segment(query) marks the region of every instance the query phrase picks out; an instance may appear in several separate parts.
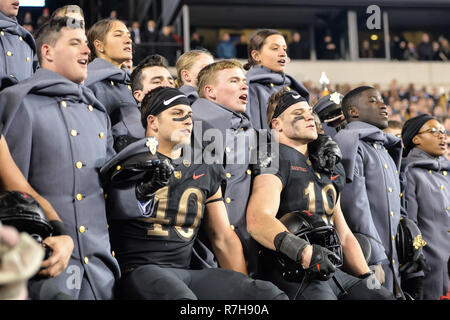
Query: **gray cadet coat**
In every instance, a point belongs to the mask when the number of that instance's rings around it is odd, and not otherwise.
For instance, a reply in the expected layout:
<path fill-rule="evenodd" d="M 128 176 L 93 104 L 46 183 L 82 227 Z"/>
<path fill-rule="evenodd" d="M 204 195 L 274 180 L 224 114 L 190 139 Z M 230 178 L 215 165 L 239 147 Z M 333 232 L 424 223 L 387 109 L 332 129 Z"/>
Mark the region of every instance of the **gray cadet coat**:
<path fill-rule="evenodd" d="M 442 296 L 447 294 L 448 286 L 448 261 L 450 253 L 450 162 L 443 156 L 436 158 L 416 147 L 411 150 L 406 158 L 402 159 L 402 173 L 405 183 L 406 209 L 409 218 L 416 222 L 422 233 L 422 236 L 427 243 L 423 250 L 425 257 L 431 268 L 431 272 L 425 274 L 424 283 L 424 299 L 437 300 Z"/>
<path fill-rule="evenodd" d="M 109 119 L 102 104 L 97 100 L 90 89 L 72 82 L 58 74 L 46 69 L 39 69 L 32 77 L 21 83 L 2 91 L 0 95 L 0 111 L 13 116 L 8 119 L 4 134 L 15 162 L 34 189 L 51 203 L 63 221 L 67 230 L 74 241 L 74 249 L 67 268 L 55 279 L 58 289 L 78 299 L 112 299 L 114 286 L 120 275 L 119 266 L 111 250 L 106 218 L 104 193 L 98 173 L 100 167 L 114 154 Z"/>
<path fill-rule="evenodd" d="M 96 97 L 105 107 L 112 120 L 115 119 L 114 112 L 118 112 L 121 106 L 128 104 L 133 104 L 137 106 L 137 104 L 133 96 L 130 81 L 130 74 L 129 69 L 126 68 L 120 69 L 102 58 L 97 58 L 88 64 L 88 76 L 84 84 L 93 91 Z M 116 122 L 111 121 L 111 125 L 114 126 Z"/>
<path fill-rule="evenodd" d="M 342 162 L 347 176 L 347 182 L 341 194 L 341 206 L 344 216 L 351 231 L 355 233 L 361 233 L 369 238 L 372 248 L 372 255 L 368 265 L 382 264 L 385 272 L 385 287 L 394 293 L 394 281 L 400 287 L 397 252 L 395 244 L 395 238 L 401 215 L 401 192 L 399 175 L 402 144 L 401 140 L 391 135 L 386 134 L 376 127 L 367 123 L 356 121 L 348 124 L 346 128 L 339 131 L 334 137 L 340 148 L 343 156 Z"/>
<path fill-rule="evenodd" d="M 16 18 L 12 19 L 0 12 L 0 48 L 1 52 L 0 57 L 0 90 L 9 86 L 13 85 L 30 77 L 34 71 L 33 63 L 36 50 L 35 42 L 31 34 L 25 29 L 19 25 Z"/>
<path fill-rule="evenodd" d="M 145 130 L 141 122 L 141 114 L 140 107 L 135 103 L 124 103 L 119 107 L 118 112 L 115 112 L 111 121 L 116 123 L 112 127 L 112 134 L 114 138 L 123 135 L 131 136 L 131 137 L 140 139 L 145 137 Z"/>
<path fill-rule="evenodd" d="M 189 85 L 184 85 L 177 89 L 187 96 L 191 104 L 192 105 L 198 98 L 199 100 L 199 95 L 197 90 L 198 89 Z"/>
<path fill-rule="evenodd" d="M 248 266 L 247 267 L 250 275 L 256 271 L 256 259 L 257 253 L 256 244 L 247 232 L 246 219 L 246 209 L 251 189 L 252 173 L 250 167 L 254 152 L 256 151 L 257 135 L 245 113 L 237 113 L 216 103 L 200 97 L 192 106 L 193 113 L 195 148 L 201 145 L 206 146 L 204 155 L 211 151 L 211 147 L 216 146 L 216 159 L 223 164 L 226 174 L 226 183 L 222 188 L 223 196 L 231 225 L 235 227 L 235 231 L 241 240 Z M 221 136 L 219 140 L 208 135 Z M 204 156 L 203 161 L 209 161 Z M 196 157 L 194 161 L 200 161 Z M 218 141 L 217 144 L 211 141 Z"/>
<path fill-rule="evenodd" d="M 247 107 L 247 113 L 254 129 L 269 129 L 267 122 L 267 104 L 270 96 L 286 86 L 298 92 L 302 96 L 306 98 L 309 103 L 310 94 L 302 84 L 292 77 L 286 74 L 276 73 L 265 67 L 261 66 L 252 66 L 246 75 L 249 91 Z"/>

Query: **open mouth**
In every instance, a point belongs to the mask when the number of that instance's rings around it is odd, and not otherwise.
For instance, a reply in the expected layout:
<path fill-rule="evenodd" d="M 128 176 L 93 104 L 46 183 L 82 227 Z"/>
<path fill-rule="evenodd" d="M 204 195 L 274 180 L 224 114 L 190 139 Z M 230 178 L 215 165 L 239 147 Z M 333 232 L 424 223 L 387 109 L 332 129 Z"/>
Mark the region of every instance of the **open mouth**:
<path fill-rule="evenodd" d="M 277 61 L 279 65 L 284 66 L 286 65 L 287 61 L 287 59 L 280 59 Z"/>
<path fill-rule="evenodd" d="M 86 59 L 80 59 L 77 61 L 80 65 L 85 66 L 87 66 L 88 62 L 88 60 Z"/>
<path fill-rule="evenodd" d="M 248 98 L 247 94 L 242 94 L 244 95 L 239 96 L 239 100 L 244 104 L 247 104 Z"/>
<path fill-rule="evenodd" d="M 382 110 L 380 113 L 380 115 L 387 119 L 388 119 L 388 114 L 387 110 Z"/>
<path fill-rule="evenodd" d="M 18 9 L 20 5 L 20 3 L 19 2 L 16 2 L 12 3 L 12 6 L 16 9 Z"/>

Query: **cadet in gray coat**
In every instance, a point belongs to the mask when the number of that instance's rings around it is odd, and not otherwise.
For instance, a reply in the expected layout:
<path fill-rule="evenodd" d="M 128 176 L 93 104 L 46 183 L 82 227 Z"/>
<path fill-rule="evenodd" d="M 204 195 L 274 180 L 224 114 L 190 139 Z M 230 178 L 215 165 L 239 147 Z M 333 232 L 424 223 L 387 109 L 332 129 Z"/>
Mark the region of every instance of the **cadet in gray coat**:
<path fill-rule="evenodd" d="M 423 299 L 436 300 L 448 293 L 448 267 L 447 263 L 450 253 L 450 180 L 449 176 L 450 162 L 444 157 L 447 147 L 445 129 L 435 118 L 425 114 L 406 121 L 402 131 L 402 138 L 405 146 L 402 164 L 402 174 L 405 180 L 406 210 L 409 218 L 416 222 L 426 243 L 423 250 L 426 259 L 431 268 L 431 272 L 425 274 L 423 281 Z"/>
<path fill-rule="evenodd" d="M 251 171 L 250 166 L 252 150 L 256 150 L 256 132 L 253 128 L 245 112 L 248 94 L 248 89 L 243 68 L 237 60 L 223 60 L 208 65 L 201 70 L 198 76 L 198 88 L 200 98 L 192 105 L 194 125 L 194 133 L 198 147 L 202 145 L 203 139 L 208 140 L 203 143 L 209 151 L 208 143 L 210 139 L 215 141 L 210 143 L 216 148 L 214 159 L 223 164 L 226 174 L 226 183 L 222 188 L 229 219 L 231 223 L 242 242 L 247 263 L 247 269 L 252 277 L 256 272 L 257 245 L 247 232 L 246 218 L 245 214 L 251 186 Z M 203 162 L 210 159 L 203 158 Z M 208 135 L 213 134 L 214 139 Z"/>
<path fill-rule="evenodd" d="M 284 87 L 288 87 L 294 90 L 309 101 L 309 93 L 305 87 L 295 79 L 285 73 L 285 68 L 288 62 L 286 41 L 281 33 L 275 30 L 268 29 L 256 30 L 251 36 L 248 45 L 248 63 L 243 67 L 248 71 L 246 75 L 249 88 L 249 92 L 247 112 L 254 128 L 258 130 L 261 129 L 269 129 L 266 119 L 267 111 L 267 104 L 270 96 Z"/>
<path fill-rule="evenodd" d="M 395 294 L 403 297 L 400 287 L 400 282 L 398 270 L 398 261 L 395 243 L 395 238 L 400 219 L 401 205 L 401 195 L 399 176 L 399 170 L 401 155 L 401 140 L 391 135 L 385 134 L 381 130 L 387 127 L 388 116 L 386 107 L 380 95 L 374 88 L 363 86 L 355 89 L 346 94 L 342 103 L 342 108 L 347 121 L 347 127 L 339 131 L 334 137 L 340 148 L 343 156 L 342 161 L 346 172 L 347 182 L 341 194 L 341 206 L 346 220 L 353 233 L 360 233 L 367 237 L 371 243 L 372 253 L 369 264 L 376 274 L 381 283 L 389 290 Z"/>
<path fill-rule="evenodd" d="M 131 85 L 135 103 L 129 103 L 122 105 L 115 114 L 115 121 L 117 121 L 112 127 L 112 133 L 115 142 L 114 147 L 117 153 L 129 144 L 145 136 L 145 131 L 142 125 L 140 106 L 145 95 L 151 90 L 160 86 L 174 87 L 174 81 L 168 69 L 167 60 L 160 55 L 155 54 L 148 56 L 139 63 L 134 69 L 131 75 Z"/>
<path fill-rule="evenodd" d="M 191 104 L 195 102 L 199 97 L 197 90 L 198 78 L 198 74 L 202 68 L 214 62 L 214 58 L 208 51 L 204 50 L 192 50 L 187 52 L 180 56 L 176 63 L 177 73 L 177 78 L 175 81 L 175 87 L 179 89 L 183 93 L 187 96 Z"/>
<path fill-rule="evenodd" d="M 19 1 L 15 0 L 0 0 L 0 48 L 1 52 L 0 57 L 0 90 L 7 87 L 15 84 L 26 79 L 32 75 L 34 71 L 33 63 L 36 51 L 36 46 L 32 35 L 19 24 L 16 18 L 19 8 Z"/>
<path fill-rule="evenodd" d="M 127 28 L 121 21 L 113 19 L 104 19 L 95 23 L 88 31 L 87 35 L 91 52 L 90 57 L 90 62 L 88 66 L 88 77 L 86 80 L 85 85 L 91 89 L 97 98 L 105 107 L 111 118 L 112 126 L 116 123 L 114 114 L 122 106 L 130 103 L 136 105 L 132 92 L 130 81 L 130 70 L 122 64 L 132 58 L 132 44 L 129 32 Z"/>
<path fill-rule="evenodd" d="M 86 37 L 81 25 L 68 24 L 69 18 L 53 19 L 41 30 L 37 37 L 38 51 L 41 67 L 31 78 L 13 87 L 3 90 L 0 97 L 1 105 L 0 110 L 6 110 L 10 116 L 5 126 L 5 137 L 15 161 L 25 177 L 36 191 L 48 200 L 59 214 L 68 233 L 74 241 L 74 249 L 66 270 L 58 276 L 49 280 L 55 282 L 59 290 L 77 299 L 113 299 L 116 280 L 120 277 L 119 267 L 110 246 L 106 218 L 104 194 L 98 172 L 99 168 L 114 154 L 109 119 L 103 106 L 95 97 L 91 90 L 81 84 L 87 76 L 87 66 L 89 50 Z"/>

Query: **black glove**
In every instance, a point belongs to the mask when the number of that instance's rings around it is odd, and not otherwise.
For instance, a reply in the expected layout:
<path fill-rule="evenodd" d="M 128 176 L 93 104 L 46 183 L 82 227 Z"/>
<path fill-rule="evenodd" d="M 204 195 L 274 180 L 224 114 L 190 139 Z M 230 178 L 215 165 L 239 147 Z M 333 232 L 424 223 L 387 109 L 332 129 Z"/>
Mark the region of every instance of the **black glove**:
<path fill-rule="evenodd" d="M 329 173 L 333 170 L 334 166 L 341 161 L 342 155 L 340 150 L 336 142 L 332 140 L 330 136 L 322 134 L 319 134 L 317 139 L 313 141 L 308 144 L 308 151 L 310 160 L 315 171 L 321 171 Z"/>
<path fill-rule="evenodd" d="M 426 273 L 430 272 L 431 270 L 423 254 L 422 250 L 415 250 L 414 257 L 413 255 L 412 261 L 406 263 L 401 266 L 400 265 L 399 272 L 402 273 L 408 274 L 410 273 L 414 273 L 419 271 L 423 271 Z"/>
<path fill-rule="evenodd" d="M 336 271 L 336 267 L 332 262 L 332 260 L 339 263 L 340 259 L 336 254 L 325 248 L 315 244 L 313 244 L 313 250 L 310 262 L 310 266 L 306 269 L 306 273 L 307 273 L 310 279 L 316 279 L 324 281 L 330 279 Z"/>
<path fill-rule="evenodd" d="M 422 300 L 423 298 L 423 276 L 418 276 L 420 277 L 415 277 L 407 279 L 402 279 L 401 283 L 402 289 L 403 291 L 407 293 L 415 300 Z"/>
<path fill-rule="evenodd" d="M 136 197 L 139 201 L 145 202 L 152 198 L 157 190 L 167 185 L 171 176 L 172 176 L 174 169 L 168 160 L 169 159 L 165 159 L 155 166 L 154 169 L 145 174 L 144 178 L 140 181 L 136 183 L 135 191 Z"/>

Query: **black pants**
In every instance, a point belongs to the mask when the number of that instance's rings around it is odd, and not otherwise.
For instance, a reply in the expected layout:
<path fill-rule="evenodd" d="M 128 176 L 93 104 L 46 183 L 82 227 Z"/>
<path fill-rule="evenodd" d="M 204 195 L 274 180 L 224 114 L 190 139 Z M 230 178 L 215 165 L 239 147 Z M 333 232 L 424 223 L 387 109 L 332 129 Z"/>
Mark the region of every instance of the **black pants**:
<path fill-rule="evenodd" d="M 291 300 L 394 300 L 392 293 L 377 283 L 373 283 L 372 278 L 364 279 L 357 278 L 337 269 L 334 277 L 326 281 L 314 280 L 308 281 L 306 278 L 303 283 L 291 282 L 286 281 L 278 270 L 274 269 L 266 274 L 266 279 L 271 281 L 287 294 Z"/>
<path fill-rule="evenodd" d="M 252 279 L 238 272 L 217 268 L 212 268 L 197 270 L 190 270 L 174 268 L 167 268 L 154 265 L 143 265 L 128 273 L 123 274 L 120 284 L 119 293 L 121 299 L 146 300 L 179 300 L 183 299 L 194 300 L 288 300 L 288 297 L 272 283 L 265 281 Z"/>

